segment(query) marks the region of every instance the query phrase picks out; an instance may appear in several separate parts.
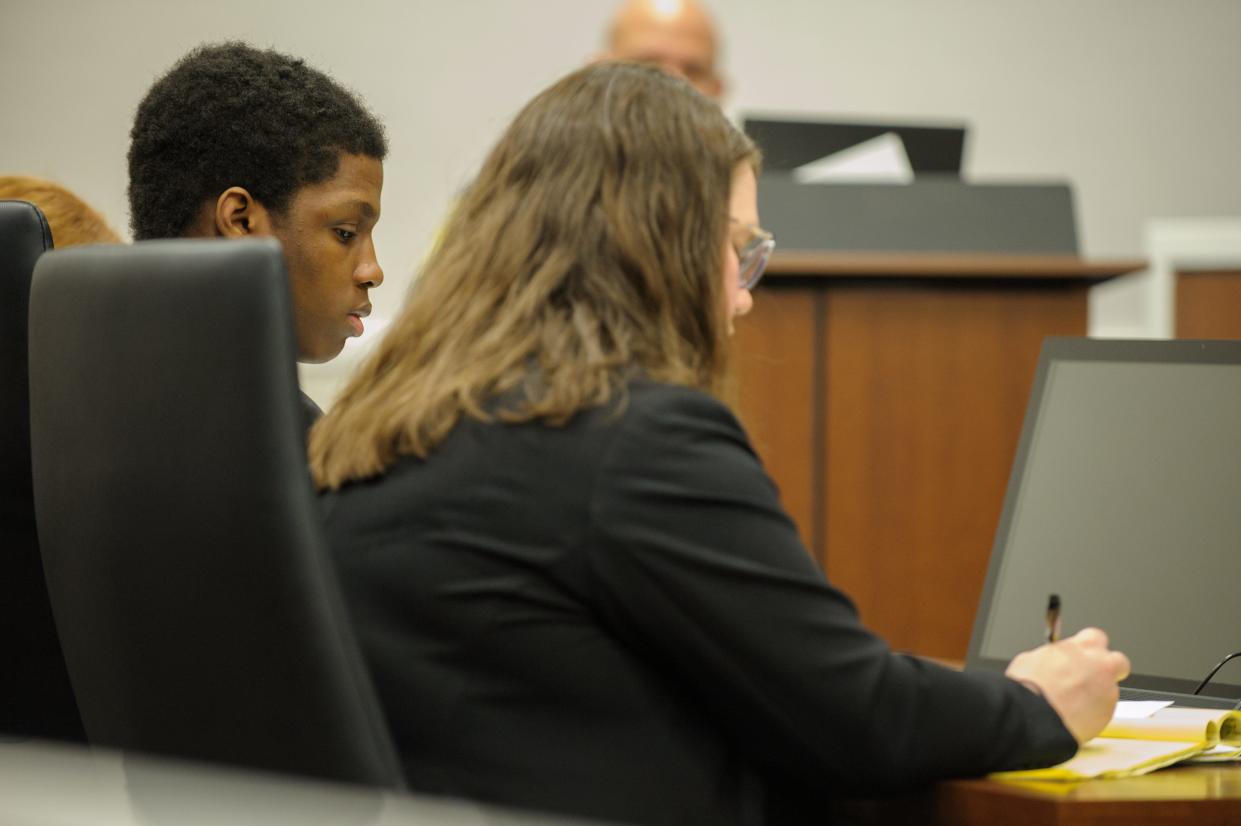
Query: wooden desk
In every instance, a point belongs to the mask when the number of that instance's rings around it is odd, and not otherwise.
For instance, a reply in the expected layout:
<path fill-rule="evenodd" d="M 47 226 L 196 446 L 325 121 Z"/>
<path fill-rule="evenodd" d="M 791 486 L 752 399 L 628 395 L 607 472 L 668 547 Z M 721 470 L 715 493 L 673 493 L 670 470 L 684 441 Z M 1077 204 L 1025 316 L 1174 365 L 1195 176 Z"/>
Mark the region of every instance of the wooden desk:
<path fill-rule="evenodd" d="M 954 826 L 1140 826 L 1146 824 L 1204 826 L 1235 826 L 1241 823 L 1241 764 L 1164 769 L 1139 778 L 1088 781 L 1074 784 L 1014 783 L 985 780 L 951 781 L 924 793 L 883 801 L 842 800 L 836 813 L 843 821 L 860 824 Z"/>
<path fill-rule="evenodd" d="M 737 323 L 734 360 L 740 414 L 804 539 L 832 580 L 857 602 L 863 621 L 899 649 L 946 658 L 964 659 L 1041 342 L 1046 335 L 1086 335 L 1088 287 L 1145 265 L 1138 260 L 1087 263 L 1075 257 L 1013 255 L 777 253 L 755 296 L 755 310 Z"/>
<path fill-rule="evenodd" d="M 1175 334 L 1178 338 L 1225 339 L 1241 339 L 1241 270 L 1200 270 L 1178 269 L 1175 274 Z"/>

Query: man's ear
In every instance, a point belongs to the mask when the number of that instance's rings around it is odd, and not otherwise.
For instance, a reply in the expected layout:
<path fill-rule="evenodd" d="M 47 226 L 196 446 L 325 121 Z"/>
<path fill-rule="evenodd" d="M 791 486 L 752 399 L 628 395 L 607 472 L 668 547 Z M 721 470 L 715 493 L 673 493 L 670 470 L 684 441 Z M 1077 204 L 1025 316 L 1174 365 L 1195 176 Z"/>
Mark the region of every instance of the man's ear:
<path fill-rule="evenodd" d="M 228 238 L 235 238 L 251 236 L 268 236 L 273 234 L 271 215 L 265 207 L 255 199 L 244 187 L 230 187 L 218 196 L 214 211 L 214 226 L 217 235 Z"/>

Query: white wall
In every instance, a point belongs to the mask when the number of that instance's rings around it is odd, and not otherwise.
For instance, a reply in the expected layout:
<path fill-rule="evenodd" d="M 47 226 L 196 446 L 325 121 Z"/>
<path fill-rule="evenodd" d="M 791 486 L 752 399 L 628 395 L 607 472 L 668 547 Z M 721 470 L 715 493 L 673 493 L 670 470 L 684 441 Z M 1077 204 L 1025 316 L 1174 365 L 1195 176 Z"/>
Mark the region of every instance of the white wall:
<path fill-rule="evenodd" d="M 975 180 L 1062 178 L 1075 183 L 1083 253 L 1092 257 L 1142 254 L 1142 223 L 1153 216 L 1241 215 L 1241 96 L 1240 1 L 1222 0 L 715 0 L 714 7 L 726 40 L 725 66 L 733 81 L 730 110 L 904 118 L 962 119 L 972 124 L 965 174 Z M 414 267 L 448 204 L 516 108 L 554 78 L 578 65 L 596 49 L 612 0 L 377 0 L 337 4 L 314 0 L 0 0 L 0 170 L 45 175 L 71 187 L 125 228 L 125 155 L 131 114 L 152 80 L 194 44 L 233 37 L 299 54 L 357 91 L 386 122 L 393 144 L 376 244 L 389 281 L 375 296 L 376 321 L 396 311 Z M 372 334 L 334 363 L 304 372 L 312 394 L 325 401 Z"/>

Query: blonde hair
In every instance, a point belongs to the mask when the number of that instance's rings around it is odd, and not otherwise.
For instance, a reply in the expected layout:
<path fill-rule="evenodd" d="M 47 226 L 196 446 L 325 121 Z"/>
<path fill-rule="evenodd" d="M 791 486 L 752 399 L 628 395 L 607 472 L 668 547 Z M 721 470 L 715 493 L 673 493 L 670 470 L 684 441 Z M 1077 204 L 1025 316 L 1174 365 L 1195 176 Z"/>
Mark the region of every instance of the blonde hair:
<path fill-rule="evenodd" d="M 93 209 L 73 193 L 53 182 L 30 176 L 0 176 L 0 199 L 10 199 L 27 201 L 37 206 L 44 215 L 51 231 L 54 247 L 61 248 L 77 245 L 101 243 L 122 244 L 122 239 L 108 224 L 101 214 Z"/>
<path fill-rule="evenodd" d="M 310 436 L 310 470 L 322 489 L 379 474 L 401 455 L 427 456 L 463 416 L 514 422 L 539 419 L 561 424 L 580 410 L 612 401 L 634 373 L 715 392 L 721 390 L 728 347 L 721 277 L 732 173 L 739 163 L 758 164 L 757 149 L 726 118 L 716 104 L 653 67 L 604 62 L 574 72 L 537 96 L 515 118 L 450 216 L 439 243 L 422 268 L 402 313 Z M 505 402 L 498 411 L 491 407 L 501 394 Z"/>

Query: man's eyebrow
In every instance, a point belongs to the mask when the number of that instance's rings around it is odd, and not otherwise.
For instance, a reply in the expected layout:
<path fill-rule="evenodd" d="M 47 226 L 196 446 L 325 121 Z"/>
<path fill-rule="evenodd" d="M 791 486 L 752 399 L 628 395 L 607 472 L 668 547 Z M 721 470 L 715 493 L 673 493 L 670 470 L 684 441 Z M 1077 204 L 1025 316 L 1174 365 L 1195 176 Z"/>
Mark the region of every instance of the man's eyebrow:
<path fill-rule="evenodd" d="M 365 219 L 373 219 L 377 213 L 375 206 L 370 201 L 362 199 L 355 199 L 340 204 L 338 208 L 343 211 L 348 210 L 357 210 Z"/>

